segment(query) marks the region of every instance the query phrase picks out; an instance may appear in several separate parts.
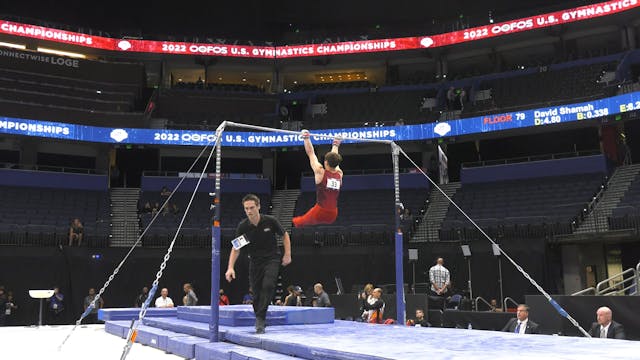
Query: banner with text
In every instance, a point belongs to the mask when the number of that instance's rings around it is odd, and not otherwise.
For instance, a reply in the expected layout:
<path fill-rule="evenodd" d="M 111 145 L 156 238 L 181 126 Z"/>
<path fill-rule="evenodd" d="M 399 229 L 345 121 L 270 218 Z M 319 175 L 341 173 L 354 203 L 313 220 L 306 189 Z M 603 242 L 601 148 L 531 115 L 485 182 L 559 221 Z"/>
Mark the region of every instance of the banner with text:
<path fill-rule="evenodd" d="M 303 45 L 281 46 L 277 47 L 160 41 L 108 38 L 26 24 L 0 20 L 0 33 L 4 34 L 38 39 L 112 51 L 193 55 L 203 55 L 269 59 L 352 54 L 363 53 L 406 50 L 439 47 L 494 37 L 607 16 L 640 7 L 640 0 L 615 0 L 554 12 L 533 16 L 446 33 L 414 37 Z"/>
<path fill-rule="evenodd" d="M 331 142 L 330 138 L 339 135 L 365 141 L 369 139 L 380 140 L 405 141 L 425 140 L 530 127 L 535 127 L 593 119 L 640 109 L 640 91 L 632 93 L 580 103 L 476 117 L 434 123 L 400 126 L 333 129 L 311 131 L 317 135 L 313 142 L 320 144 L 327 144 Z M 215 133 L 208 131 L 186 130 L 166 130 L 131 128 L 108 128 L 23 119 L 0 117 L 0 133 L 92 142 L 123 144 L 176 145 L 204 145 L 215 140 Z M 267 147 L 302 146 L 302 136 L 292 134 L 257 132 L 240 132 L 230 128 L 223 132 L 223 145 L 238 147 Z M 360 140 L 344 140 L 346 144 Z"/>

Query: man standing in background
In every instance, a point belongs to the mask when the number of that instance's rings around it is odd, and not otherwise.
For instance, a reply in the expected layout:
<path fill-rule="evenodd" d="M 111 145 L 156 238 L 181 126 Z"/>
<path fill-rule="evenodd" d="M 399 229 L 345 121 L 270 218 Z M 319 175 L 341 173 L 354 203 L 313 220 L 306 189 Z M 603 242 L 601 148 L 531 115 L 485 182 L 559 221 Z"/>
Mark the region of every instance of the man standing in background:
<path fill-rule="evenodd" d="M 447 292 L 450 285 L 450 273 L 448 269 L 444 267 L 444 258 L 438 258 L 435 265 L 429 269 L 429 277 L 431 285 L 430 291 L 432 296 L 444 297 Z"/>
<path fill-rule="evenodd" d="M 198 302 L 198 299 L 195 293 L 191 284 L 190 283 L 186 283 L 183 285 L 183 289 L 186 295 L 183 299 L 183 302 L 184 306 L 196 306 Z"/>
<path fill-rule="evenodd" d="M 314 306 L 317 307 L 331 307 L 331 303 L 328 295 L 323 289 L 323 285 L 319 283 L 318 283 L 314 285 L 314 291 L 317 296 L 317 300 L 314 302 Z"/>

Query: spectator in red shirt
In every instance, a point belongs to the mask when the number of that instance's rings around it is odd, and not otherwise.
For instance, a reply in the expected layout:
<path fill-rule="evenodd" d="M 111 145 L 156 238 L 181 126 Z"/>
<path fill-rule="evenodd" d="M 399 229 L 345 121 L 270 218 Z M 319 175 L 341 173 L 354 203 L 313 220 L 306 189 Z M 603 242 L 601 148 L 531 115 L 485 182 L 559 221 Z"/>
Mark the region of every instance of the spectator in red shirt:
<path fill-rule="evenodd" d="M 219 292 L 219 306 L 230 305 L 230 303 L 229 299 L 225 294 L 223 289 L 220 289 Z"/>

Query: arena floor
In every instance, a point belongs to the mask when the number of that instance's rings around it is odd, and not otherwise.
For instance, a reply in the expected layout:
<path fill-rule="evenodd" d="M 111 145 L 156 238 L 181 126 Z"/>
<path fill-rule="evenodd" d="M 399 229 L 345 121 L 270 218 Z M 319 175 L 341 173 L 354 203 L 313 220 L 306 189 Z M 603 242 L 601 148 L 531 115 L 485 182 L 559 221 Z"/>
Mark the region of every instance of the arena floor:
<path fill-rule="evenodd" d="M 73 326 L 67 325 L 65 326 L 22 327 L 0 327 L 0 358 L 7 359 L 27 359 L 32 360 L 45 359 L 49 360 L 58 359 L 72 360 L 111 359 L 119 359 L 125 344 L 124 340 L 104 332 L 104 325 L 88 325 L 79 327 L 60 352 L 58 348 Z M 152 359 L 156 360 L 165 359 L 184 359 L 181 357 L 166 353 L 153 348 L 138 345 L 133 347 L 127 359 Z"/>
<path fill-rule="evenodd" d="M 620 359 L 640 359 L 640 343 L 632 341 L 576 338 L 540 335 L 518 336 L 514 334 L 477 330 L 433 328 L 413 328 L 401 326 L 372 325 L 339 321 L 333 324 L 311 325 L 268 326 L 266 335 L 255 335 L 251 327 L 225 328 L 233 341 L 244 346 L 259 347 L 257 339 L 278 343 L 278 347 L 307 348 L 312 359 L 423 359 L 428 358 L 441 359 L 489 359 L 493 360 L 508 359 L 593 359 L 597 358 Z M 5 358 L 34 359 L 119 359 L 125 342 L 122 338 L 106 333 L 102 324 L 79 327 L 62 350 L 58 351 L 58 347 L 72 326 L 16 327 L 0 328 L 0 350 Z M 152 347 L 135 344 L 127 359 L 184 359 Z"/>

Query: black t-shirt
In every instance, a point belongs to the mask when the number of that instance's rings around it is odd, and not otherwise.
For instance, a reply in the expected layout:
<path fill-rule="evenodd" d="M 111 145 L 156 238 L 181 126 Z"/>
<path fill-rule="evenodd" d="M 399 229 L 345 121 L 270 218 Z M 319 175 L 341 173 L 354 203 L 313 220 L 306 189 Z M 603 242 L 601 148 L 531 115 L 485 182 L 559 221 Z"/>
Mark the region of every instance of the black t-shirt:
<path fill-rule="evenodd" d="M 279 259 L 280 253 L 277 243 L 276 235 L 284 235 L 284 230 L 276 218 L 268 215 L 260 214 L 260 218 L 259 223 L 255 226 L 246 218 L 240 222 L 236 230 L 236 237 L 243 235 L 250 242 L 240 250 L 246 250 L 252 261 L 258 261 L 274 259 Z"/>
<path fill-rule="evenodd" d="M 297 306 L 298 298 L 298 296 L 294 295 L 290 295 L 292 296 L 288 296 L 284 305 L 287 306 Z"/>

